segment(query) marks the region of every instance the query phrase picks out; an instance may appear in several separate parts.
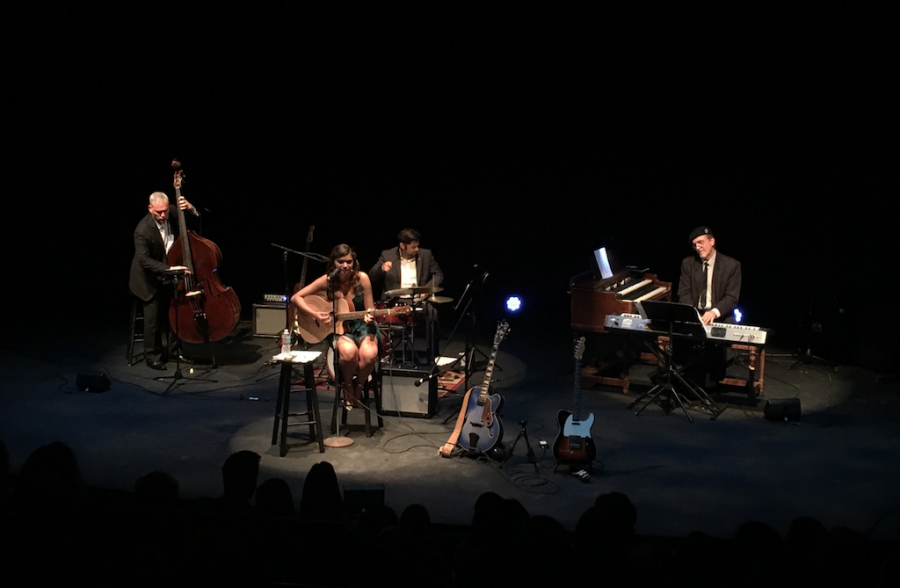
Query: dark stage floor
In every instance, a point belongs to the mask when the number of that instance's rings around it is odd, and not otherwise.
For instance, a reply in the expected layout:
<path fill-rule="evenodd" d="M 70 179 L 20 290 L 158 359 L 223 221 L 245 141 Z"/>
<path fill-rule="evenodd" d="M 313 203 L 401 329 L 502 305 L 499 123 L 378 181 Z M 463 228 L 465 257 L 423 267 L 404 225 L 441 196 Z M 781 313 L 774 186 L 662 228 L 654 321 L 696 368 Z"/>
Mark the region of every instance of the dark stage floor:
<path fill-rule="evenodd" d="M 298 433 L 284 459 L 270 446 L 278 369 L 265 363 L 276 351 L 274 339 L 254 338 L 249 324 L 242 323 L 234 335 L 216 345 L 217 370 L 196 369 L 193 375 L 214 378 L 218 383 L 188 382 L 161 396 L 168 384 L 152 380 L 160 374 L 141 364 L 129 368 L 124 358 L 125 338 L 122 327 L 70 327 L 48 345 L 22 336 L 2 350 L 3 385 L 0 397 L 0 433 L 17 468 L 36 447 L 58 439 L 75 448 L 87 485 L 129 491 L 139 476 L 161 468 L 178 478 L 183 498 L 220 495 L 220 466 L 230 453 L 248 448 L 262 455 L 260 480 L 275 476 L 286 479 L 298 499 L 306 472 L 319 460 L 332 462 L 342 484 L 384 484 L 386 503 L 399 511 L 412 502 L 426 505 L 434 523 L 469 524 L 475 499 L 487 489 L 520 500 L 530 513 L 552 515 L 570 529 L 599 493 L 623 491 L 638 509 L 637 531 L 640 535 L 681 537 L 696 529 L 721 537 L 731 536 L 740 523 L 752 519 L 770 523 L 783 534 L 791 520 L 804 514 L 830 525 L 847 525 L 877 539 L 895 538 L 900 524 L 900 468 L 900 389 L 895 381 L 879 381 L 878 374 L 856 368 L 795 364 L 791 356 L 770 348 L 766 371 L 765 398 L 799 397 L 804 415 L 798 423 L 765 421 L 761 405 L 729 408 L 715 421 L 696 411 L 693 425 L 678 411 L 667 414 L 654 404 L 637 417 L 625 407 L 633 398 L 611 390 L 585 390 L 583 412 L 596 416 L 592 432 L 600 461 L 588 483 L 565 473 L 555 473 L 552 454 L 538 446 L 541 439 L 554 443 L 558 410 L 571 408 L 573 388 L 571 335 L 564 325 L 554 331 L 513 324 L 513 330 L 501 346 L 494 384 L 504 397 L 505 445 L 513 444 L 523 419 L 537 455 L 537 469 L 527 461 L 525 444 L 520 440 L 506 465 L 465 458 L 440 458 L 437 449 L 446 441 L 460 407 L 461 394 L 441 399 L 434 419 L 389 417 L 371 439 L 354 429 L 352 447 L 320 452 Z M 77 391 L 76 374 L 93 370 L 109 373 L 113 386 L 103 394 Z M 323 413 L 330 415 L 333 395 L 324 391 L 319 396 Z M 481 349 L 489 350 L 493 329 L 483 324 Z M 350 422 L 362 422 L 361 409 L 352 410 Z M 726 395 L 736 403 L 744 397 L 738 392 Z M 207 350 L 190 348 L 202 360 Z M 470 384 L 481 383 L 482 372 Z"/>

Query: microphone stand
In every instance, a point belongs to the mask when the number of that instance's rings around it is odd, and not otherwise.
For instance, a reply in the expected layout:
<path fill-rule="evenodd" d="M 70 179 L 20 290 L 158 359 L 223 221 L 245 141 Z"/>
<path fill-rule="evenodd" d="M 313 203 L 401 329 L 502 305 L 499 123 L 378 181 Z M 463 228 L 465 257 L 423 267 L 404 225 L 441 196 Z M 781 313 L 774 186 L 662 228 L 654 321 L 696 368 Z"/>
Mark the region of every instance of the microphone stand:
<path fill-rule="evenodd" d="M 156 381 L 165 381 L 171 379 L 172 381 L 166 389 L 159 395 L 167 395 L 176 386 L 181 386 L 179 380 L 197 381 L 206 382 L 217 383 L 217 380 L 195 377 L 184 377 L 181 370 L 181 352 L 180 348 L 176 354 L 176 368 L 173 376 L 158 376 L 153 379 Z M 186 274 L 184 270 L 172 270 L 165 273 L 174 277 L 173 288 L 177 297 L 177 287 L 179 279 L 184 279 Z M 176 336 L 179 329 L 179 313 L 175 312 L 175 329 Z"/>
<path fill-rule="evenodd" d="M 476 297 L 475 286 L 476 281 L 485 282 L 488 276 L 488 272 L 483 272 L 481 276 L 471 279 L 466 286 L 453 310 L 458 313 L 458 318 L 445 344 L 444 350 L 453 339 L 457 329 L 462 323 L 464 317 L 470 317 L 469 329 L 466 334 L 465 347 L 464 352 L 452 363 L 447 368 L 458 364 L 460 360 L 464 360 L 464 390 L 469 391 L 469 380 L 474 370 L 474 354 L 476 350 L 487 360 L 487 355 L 477 349 L 474 343 L 475 322 L 475 314 L 469 310 Z M 430 379 L 437 375 L 437 371 L 432 367 L 432 372 L 426 379 Z M 456 415 L 451 414 L 442 422 L 445 424 Z M 462 304 L 462 313 L 458 312 Z M 503 369 L 495 364 L 498 369 Z M 480 267 L 476 263 L 475 268 Z"/>
<path fill-rule="evenodd" d="M 316 261 L 323 262 L 328 262 L 328 257 L 317 253 L 299 251 L 291 249 L 275 243 L 270 243 L 271 246 L 282 250 L 282 255 L 284 294 L 287 303 L 285 307 L 285 328 L 291 331 L 290 318 L 290 304 L 291 292 L 288 277 L 288 272 L 287 265 L 288 255 L 291 253 Z"/>
<path fill-rule="evenodd" d="M 334 427 L 334 432 L 332 436 L 323 440 L 324 445 L 331 448 L 342 448 L 350 446 L 354 443 L 353 439 L 340 435 L 340 421 L 337 413 L 342 410 L 343 394 L 343 383 L 344 375 L 340 369 L 340 358 L 337 343 L 338 339 L 337 328 L 337 308 L 335 292 L 335 282 L 340 274 L 331 275 L 332 270 L 330 270 L 328 280 L 328 289 L 332 303 L 332 336 L 330 344 L 332 349 L 333 355 L 332 373 L 334 374 L 334 383 L 336 391 L 332 419 Z"/>

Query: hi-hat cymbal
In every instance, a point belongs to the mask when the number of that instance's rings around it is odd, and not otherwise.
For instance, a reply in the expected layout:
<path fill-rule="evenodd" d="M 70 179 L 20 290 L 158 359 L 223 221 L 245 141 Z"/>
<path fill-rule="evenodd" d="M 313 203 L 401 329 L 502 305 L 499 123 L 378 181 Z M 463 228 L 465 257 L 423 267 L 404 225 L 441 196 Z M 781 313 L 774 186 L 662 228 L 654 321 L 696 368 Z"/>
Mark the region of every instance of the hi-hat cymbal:
<path fill-rule="evenodd" d="M 409 289 L 415 294 L 434 294 L 445 290 L 441 287 L 431 286 L 423 286 L 421 287 L 416 287 Z"/>
<path fill-rule="evenodd" d="M 453 301 L 453 298 L 444 296 L 431 296 L 425 299 L 427 300 L 425 301 L 436 304 L 448 303 Z"/>

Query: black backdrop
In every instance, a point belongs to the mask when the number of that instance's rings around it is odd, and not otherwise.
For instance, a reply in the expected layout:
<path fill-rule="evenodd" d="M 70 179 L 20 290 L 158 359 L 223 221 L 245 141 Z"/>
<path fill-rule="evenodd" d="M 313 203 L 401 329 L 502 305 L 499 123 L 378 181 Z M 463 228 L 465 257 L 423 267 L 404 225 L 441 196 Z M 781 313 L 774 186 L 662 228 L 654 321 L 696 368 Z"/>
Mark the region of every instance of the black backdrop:
<path fill-rule="evenodd" d="M 521 293 L 534 323 L 568 324 L 567 278 L 588 268 L 589 253 L 603 241 L 622 259 L 675 282 L 691 228 L 702 223 L 716 228 L 719 249 L 743 261 L 745 322 L 773 327 L 786 347 L 803 344 L 809 310 L 827 325 L 821 349 L 837 359 L 885 369 L 885 345 L 897 322 L 891 315 L 893 157 L 897 6 L 880 2 L 861 9 L 837 2 L 691 8 L 645 3 L 617 7 L 350 2 L 307 2 L 240 9 L 159 4 L 140 9 L 113 4 L 50 9 L 12 8 L 6 21 L 8 185 L 7 234 L 25 256 L 12 258 L 6 290 L 12 299 L 38 300 L 50 319 L 60 311 L 97 319 L 122 308 L 132 250 L 131 233 L 152 190 L 172 191 L 169 160 L 176 156 L 185 163 L 185 195 L 204 209 L 203 230 L 224 252 L 221 278 L 238 292 L 246 314 L 263 293 L 282 290 L 281 254 L 270 243 L 301 249 L 308 224 L 317 225 L 313 250 L 326 254 L 338 241 L 354 244 L 367 267 L 405 225 L 417 228 L 446 271 L 448 295 L 458 295 L 475 263 L 491 271 L 488 308 L 496 308 L 506 293 Z M 290 259 L 291 281 L 299 275 L 300 259 Z"/>

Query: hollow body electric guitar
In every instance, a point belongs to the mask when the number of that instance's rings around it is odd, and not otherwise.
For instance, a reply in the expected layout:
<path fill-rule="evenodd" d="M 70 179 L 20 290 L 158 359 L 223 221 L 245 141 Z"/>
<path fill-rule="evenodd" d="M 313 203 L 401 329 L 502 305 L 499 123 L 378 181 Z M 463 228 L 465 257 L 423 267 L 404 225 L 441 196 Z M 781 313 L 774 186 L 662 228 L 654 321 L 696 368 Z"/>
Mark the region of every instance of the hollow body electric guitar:
<path fill-rule="evenodd" d="M 410 306 L 398 306 L 387 309 L 381 309 L 370 311 L 353 311 L 345 299 L 340 298 L 335 301 L 336 315 L 333 320 L 335 324 L 323 322 L 303 312 L 296 312 L 297 328 L 303 340 L 311 344 L 319 343 L 333 333 L 340 335 L 345 332 L 344 321 L 363 318 L 366 314 L 370 314 L 374 317 L 379 316 L 408 314 L 411 310 Z M 317 294 L 312 294 L 304 297 L 304 299 L 310 307 L 317 311 L 332 312 L 332 302 L 326 298 Z"/>
<path fill-rule="evenodd" d="M 585 338 L 581 337 L 576 341 L 574 354 L 575 360 L 574 389 L 573 412 L 559 410 L 557 418 L 559 431 L 553 447 L 553 454 L 558 462 L 579 464 L 592 462 L 596 456 L 596 448 L 591 436 L 591 430 L 594 420 L 594 415 L 590 414 L 586 420 L 581 420 L 580 416 L 581 408 L 581 361 L 584 350 Z"/>
<path fill-rule="evenodd" d="M 494 448 L 497 443 L 502 439 L 503 433 L 502 422 L 497 414 L 504 403 L 500 394 L 489 395 L 488 392 L 500 342 L 504 339 L 509 330 L 509 326 L 505 321 L 501 321 L 495 334 L 493 346 L 487 367 L 484 380 L 480 387 L 473 387 L 467 395 L 468 402 L 462 409 L 465 413 L 465 418 L 458 440 L 458 445 L 467 451 L 484 453 Z"/>

